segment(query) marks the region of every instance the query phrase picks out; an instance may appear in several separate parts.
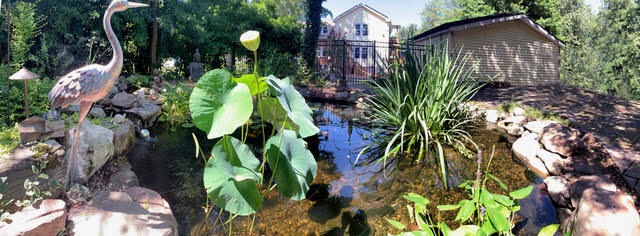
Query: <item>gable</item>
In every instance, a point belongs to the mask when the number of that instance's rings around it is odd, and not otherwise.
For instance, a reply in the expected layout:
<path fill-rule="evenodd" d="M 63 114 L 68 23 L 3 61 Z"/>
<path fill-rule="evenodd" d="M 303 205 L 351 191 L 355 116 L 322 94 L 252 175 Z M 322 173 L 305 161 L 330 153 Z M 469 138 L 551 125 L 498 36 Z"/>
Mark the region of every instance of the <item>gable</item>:
<path fill-rule="evenodd" d="M 385 15 L 374 9 L 364 4 L 359 4 L 339 15 L 332 20 L 335 22 L 344 21 L 350 19 L 354 19 L 354 17 L 358 18 L 367 15 L 372 16 L 385 23 L 386 24 L 390 25 L 391 23 L 390 19 Z"/>

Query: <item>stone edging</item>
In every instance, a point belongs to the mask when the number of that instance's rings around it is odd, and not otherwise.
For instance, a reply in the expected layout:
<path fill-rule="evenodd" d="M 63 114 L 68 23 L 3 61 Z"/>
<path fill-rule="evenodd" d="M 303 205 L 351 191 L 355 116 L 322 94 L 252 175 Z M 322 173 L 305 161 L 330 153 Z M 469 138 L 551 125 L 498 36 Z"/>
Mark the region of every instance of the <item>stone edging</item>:
<path fill-rule="evenodd" d="M 502 129 L 516 139 L 511 146 L 516 157 L 535 173 L 544 179 L 544 187 L 556 207 L 558 216 L 561 223 L 560 230 L 563 235 L 568 232 L 574 235 L 640 235 L 640 217 L 632 196 L 633 191 L 619 175 L 617 168 L 606 151 L 591 133 L 585 134 L 577 130 L 553 121 L 530 121 L 524 115 L 524 108 L 515 108 L 511 114 L 500 114 L 495 110 L 478 108 L 476 114 L 483 114 L 487 122 Z"/>

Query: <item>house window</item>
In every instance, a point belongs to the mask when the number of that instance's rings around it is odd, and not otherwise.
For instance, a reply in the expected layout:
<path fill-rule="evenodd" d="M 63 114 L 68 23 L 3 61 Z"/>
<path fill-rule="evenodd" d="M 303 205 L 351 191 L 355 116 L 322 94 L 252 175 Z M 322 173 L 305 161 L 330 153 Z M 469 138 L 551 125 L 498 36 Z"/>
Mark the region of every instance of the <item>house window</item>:
<path fill-rule="evenodd" d="M 368 48 L 366 47 L 355 47 L 353 48 L 354 54 L 354 58 L 357 59 L 367 59 L 368 57 Z"/>
<path fill-rule="evenodd" d="M 366 24 L 358 24 L 358 23 L 354 25 L 355 27 L 355 35 L 358 36 L 368 36 L 368 25 Z"/>
<path fill-rule="evenodd" d="M 326 26 L 322 26 L 321 31 L 321 35 L 325 36 L 326 35 L 328 34 L 328 27 Z"/>
<path fill-rule="evenodd" d="M 325 57 L 328 55 L 326 55 L 327 53 L 324 47 L 322 46 L 319 47 L 319 52 L 317 52 L 317 55 L 321 57 Z"/>

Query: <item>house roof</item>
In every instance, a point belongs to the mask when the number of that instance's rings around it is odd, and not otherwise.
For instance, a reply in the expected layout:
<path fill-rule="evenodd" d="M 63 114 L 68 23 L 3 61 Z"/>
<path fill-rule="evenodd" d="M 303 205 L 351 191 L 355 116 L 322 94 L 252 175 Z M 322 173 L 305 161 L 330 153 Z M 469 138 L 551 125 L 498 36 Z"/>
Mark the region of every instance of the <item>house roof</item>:
<path fill-rule="evenodd" d="M 499 14 L 467 19 L 458 21 L 450 22 L 443 24 L 428 30 L 413 37 L 410 39 L 413 41 L 434 35 L 450 32 L 460 31 L 490 24 L 517 20 L 521 21 L 540 34 L 547 38 L 551 41 L 562 47 L 566 45 L 560 40 L 529 18 L 526 14 L 518 13 L 502 13 L 504 14 Z"/>
<path fill-rule="evenodd" d="M 375 15 L 377 15 L 383 19 L 388 23 L 390 23 L 391 22 L 389 18 L 384 14 L 369 6 L 365 4 L 361 3 L 360 3 L 349 9 L 341 14 L 337 16 L 333 19 L 334 22 L 350 13 L 351 12 L 361 7 L 371 12 Z"/>

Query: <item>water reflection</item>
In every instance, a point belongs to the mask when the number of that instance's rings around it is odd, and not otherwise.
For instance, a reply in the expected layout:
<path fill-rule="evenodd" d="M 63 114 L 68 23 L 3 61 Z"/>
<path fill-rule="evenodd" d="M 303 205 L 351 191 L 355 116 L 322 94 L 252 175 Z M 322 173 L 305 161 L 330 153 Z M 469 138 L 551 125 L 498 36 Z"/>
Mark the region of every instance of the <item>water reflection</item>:
<path fill-rule="evenodd" d="M 436 212 L 435 206 L 441 204 L 454 204 L 468 196 L 460 189 L 443 190 L 438 168 L 434 165 L 417 165 L 408 160 L 398 162 L 398 171 L 382 173 L 380 164 L 362 165 L 366 161 L 374 159 L 381 153 L 371 153 L 371 157 L 365 155 L 356 160 L 361 149 L 378 136 L 363 124 L 369 123 L 356 108 L 328 104 L 315 104 L 314 117 L 321 134 L 306 139 L 309 148 L 317 159 L 318 173 L 307 195 L 308 200 L 294 201 L 281 196 L 277 191 L 263 191 L 265 198 L 264 204 L 255 217 L 238 217 L 233 220 L 233 234 L 240 235 L 256 234 L 261 235 L 378 235 L 397 232 L 384 218 L 390 218 L 406 223 L 411 222 L 406 209 L 407 201 L 401 196 L 411 191 L 426 196 L 432 201 L 430 212 Z M 195 160 L 195 151 L 191 135 L 192 131 L 203 137 L 202 131 L 182 129 L 173 131 L 151 129 L 152 136 L 158 136 L 155 143 L 141 143 L 128 155 L 134 170 L 139 176 L 141 184 L 160 192 L 169 201 L 180 224 L 180 235 L 187 235 L 193 225 L 203 218 L 204 191 L 202 187 L 202 160 Z M 511 190 L 540 182 L 539 178 L 532 178 L 525 168 L 515 163 L 507 139 L 493 131 L 480 129 L 470 132 L 484 153 L 490 153 L 494 145 L 496 150 L 490 171 L 509 186 Z M 536 234 L 543 226 L 557 222 L 555 211 L 548 198 L 535 190 L 528 198 L 522 200 L 521 221 L 518 226 L 519 234 L 524 235 Z M 459 156 L 451 149 L 446 149 L 446 154 L 453 187 L 467 179 L 475 178 L 476 161 Z M 450 222 L 455 216 L 455 212 L 443 212 L 435 215 L 435 220 L 447 221 L 451 226 L 459 224 Z M 489 188 L 492 192 L 504 194 L 499 187 L 489 181 Z M 208 145 L 204 150 L 210 150 L 212 142 L 201 136 L 201 144 Z M 225 229 L 218 227 L 216 233 L 226 233 Z"/>

